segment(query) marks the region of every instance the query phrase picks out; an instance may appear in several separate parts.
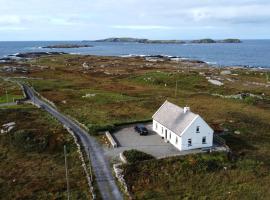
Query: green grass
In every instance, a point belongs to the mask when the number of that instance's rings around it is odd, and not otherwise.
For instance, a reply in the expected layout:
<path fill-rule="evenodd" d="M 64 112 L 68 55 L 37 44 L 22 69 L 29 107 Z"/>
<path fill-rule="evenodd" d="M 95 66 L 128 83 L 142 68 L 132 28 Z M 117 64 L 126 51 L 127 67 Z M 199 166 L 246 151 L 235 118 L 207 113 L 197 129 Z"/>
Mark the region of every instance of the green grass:
<path fill-rule="evenodd" d="M 5 108 L 0 109 L 0 125 L 10 122 L 16 122 L 16 126 L 14 130 L 8 134 L 1 134 L 0 137 L 0 194 L 0 199 L 67 199 L 66 192 L 65 167 L 63 152 L 63 146 L 67 145 L 70 186 L 72 199 L 89 199 L 90 196 L 86 180 L 72 136 L 67 133 L 58 122 L 47 114 L 31 106 L 22 106 Z"/>
<path fill-rule="evenodd" d="M 23 94 L 20 87 L 16 84 L 11 82 L 5 81 L 4 80 L 0 78 L 0 103 L 6 103 L 13 102 L 13 99 L 18 99 L 23 98 Z"/>
<path fill-rule="evenodd" d="M 0 96 L 0 103 L 8 103 L 13 102 L 13 100 L 19 99 L 23 97 L 22 95 L 15 95 L 10 94 L 6 95 Z"/>
<path fill-rule="evenodd" d="M 119 124 L 150 119 L 153 114 L 166 99 L 180 106 L 190 105 L 192 111 L 201 115 L 209 124 L 216 123 L 230 131 L 224 138 L 238 159 L 234 162 L 229 161 L 222 155 L 202 155 L 198 157 L 176 158 L 146 161 L 142 163 L 127 166 L 126 172 L 126 179 L 134 196 L 138 199 L 237 199 L 245 197 L 245 199 L 267 199 L 269 194 L 270 138 L 270 100 L 270 88 L 259 84 L 266 84 L 266 72 L 255 72 L 245 69 L 236 69 L 232 70 L 233 75 L 220 76 L 220 69 L 195 67 L 191 64 L 168 62 L 146 62 L 139 58 L 126 58 L 65 55 L 66 56 L 46 57 L 31 61 L 35 66 L 35 64 L 49 67 L 40 71 L 38 67 L 28 75 L 32 77 L 43 78 L 43 80 L 30 80 L 35 88 L 44 96 L 55 103 L 59 110 L 75 118 L 90 129 L 90 135 L 102 130 L 115 129 L 115 124 Z M 228 99 L 212 96 L 215 93 L 225 95 L 234 95 L 238 93 L 251 93 L 264 96 L 264 100 L 249 98 L 244 100 Z M 225 85 L 220 87 L 211 84 L 199 72 L 204 72 L 209 76 L 213 76 L 221 78 Z M 209 168 L 195 169 L 187 163 L 190 159 L 204 163 L 203 167 L 208 166 Z M 88 71 L 83 70 L 81 65 L 86 62 L 95 68 Z M 81 98 L 87 94 L 97 94 L 88 98 Z M 178 88 L 176 96 L 175 92 L 176 80 Z M 234 134 L 234 131 L 240 131 L 240 135 Z M 212 166 L 216 166 L 215 170 L 209 170 Z M 233 82 L 226 79 L 230 78 Z"/>
<path fill-rule="evenodd" d="M 205 88 L 209 85 L 205 79 L 197 74 L 174 73 L 168 72 L 156 71 L 158 72 L 152 72 L 146 73 L 142 75 L 138 75 L 130 78 L 130 80 L 143 85 L 150 85 L 164 87 L 172 88 L 172 89 L 176 87 L 176 81 L 177 83 L 177 88 L 180 90 L 200 89 Z"/>
<path fill-rule="evenodd" d="M 267 199 L 269 194 L 270 194 L 268 189 L 270 177 L 269 173 L 269 168 L 260 163 L 249 160 L 240 160 L 236 162 L 232 162 L 227 159 L 226 155 L 222 154 L 198 154 L 200 155 L 195 155 L 158 160 L 147 161 L 139 164 L 127 165 L 124 166 L 124 172 L 127 183 L 131 192 L 134 196 L 134 199 L 205 199 Z"/>

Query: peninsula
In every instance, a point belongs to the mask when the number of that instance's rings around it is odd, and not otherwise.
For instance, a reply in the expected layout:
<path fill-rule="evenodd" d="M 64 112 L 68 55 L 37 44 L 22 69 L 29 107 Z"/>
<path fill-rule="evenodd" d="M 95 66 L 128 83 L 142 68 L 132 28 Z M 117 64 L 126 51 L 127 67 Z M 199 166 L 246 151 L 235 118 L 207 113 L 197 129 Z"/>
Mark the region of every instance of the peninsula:
<path fill-rule="evenodd" d="M 56 49 L 59 48 L 80 48 L 93 47 L 92 45 L 80 44 L 82 45 L 76 44 L 60 44 L 56 45 L 52 45 L 41 47 L 44 48 Z"/>

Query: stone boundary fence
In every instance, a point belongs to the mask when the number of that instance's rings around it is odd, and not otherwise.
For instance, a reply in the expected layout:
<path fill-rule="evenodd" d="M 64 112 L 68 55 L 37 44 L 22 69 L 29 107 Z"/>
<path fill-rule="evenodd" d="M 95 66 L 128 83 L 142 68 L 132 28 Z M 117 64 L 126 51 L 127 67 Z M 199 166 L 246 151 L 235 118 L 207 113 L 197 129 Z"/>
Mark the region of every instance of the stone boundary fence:
<path fill-rule="evenodd" d="M 118 146 L 118 145 L 111 133 L 108 131 L 106 131 L 105 134 L 107 138 L 111 144 L 111 145 L 113 148 L 117 148 Z"/>

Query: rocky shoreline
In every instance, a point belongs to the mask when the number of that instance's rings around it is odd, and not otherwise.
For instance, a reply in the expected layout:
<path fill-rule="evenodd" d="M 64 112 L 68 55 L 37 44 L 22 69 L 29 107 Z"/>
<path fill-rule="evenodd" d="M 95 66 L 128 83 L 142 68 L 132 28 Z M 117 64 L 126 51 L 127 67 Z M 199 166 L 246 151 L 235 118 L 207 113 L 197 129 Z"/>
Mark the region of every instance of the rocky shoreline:
<path fill-rule="evenodd" d="M 244 65 L 226 66 L 216 65 L 218 64 L 213 64 L 200 60 L 188 58 L 186 58 L 178 56 L 160 55 L 136 55 L 130 54 L 132 55 L 124 55 L 120 57 L 139 57 L 143 58 L 148 61 L 154 62 L 171 61 L 178 62 L 182 62 L 194 64 L 199 64 L 206 65 L 212 67 L 217 67 L 225 69 L 227 68 L 230 69 L 237 69 L 235 68 L 242 69 L 249 69 L 270 71 L 270 68 L 262 67 L 256 67 Z"/>
<path fill-rule="evenodd" d="M 265 67 L 240 65 L 230 66 L 223 66 L 215 64 L 213 64 L 200 60 L 190 58 L 186 58 L 178 56 L 160 55 L 140 55 L 132 54 L 130 55 L 120 55 L 117 57 L 132 57 L 137 58 L 135 57 L 143 58 L 148 61 L 153 62 L 160 62 L 169 61 L 187 63 L 194 64 L 198 64 L 199 66 L 203 66 L 216 67 L 226 69 L 226 68 L 231 69 L 237 69 L 235 68 L 241 69 L 262 70 L 266 71 L 270 71 L 270 68 Z M 51 56 L 64 55 L 68 55 L 71 53 L 59 52 L 27 52 L 25 53 L 19 53 L 2 58 L 0 58 L 0 63 L 4 64 L 8 64 L 17 63 L 19 60 L 24 59 L 32 59 L 44 56 Z"/>

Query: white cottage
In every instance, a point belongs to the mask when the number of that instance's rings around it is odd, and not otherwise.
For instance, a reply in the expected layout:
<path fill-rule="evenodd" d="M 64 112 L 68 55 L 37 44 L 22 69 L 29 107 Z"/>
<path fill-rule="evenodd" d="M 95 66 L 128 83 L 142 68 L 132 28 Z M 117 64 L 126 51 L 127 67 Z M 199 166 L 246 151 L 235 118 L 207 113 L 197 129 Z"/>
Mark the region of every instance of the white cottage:
<path fill-rule="evenodd" d="M 181 151 L 186 150 L 201 148 L 211 147 L 213 144 L 213 129 L 197 114 L 192 113 L 189 107 L 182 108 L 178 106 L 167 101 L 164 102 L 164 103 L 157 111 L 153 116 L 153 130 L 163 138 L 166 142 L 170 142 L 172 144 Z"/>

